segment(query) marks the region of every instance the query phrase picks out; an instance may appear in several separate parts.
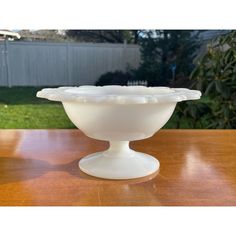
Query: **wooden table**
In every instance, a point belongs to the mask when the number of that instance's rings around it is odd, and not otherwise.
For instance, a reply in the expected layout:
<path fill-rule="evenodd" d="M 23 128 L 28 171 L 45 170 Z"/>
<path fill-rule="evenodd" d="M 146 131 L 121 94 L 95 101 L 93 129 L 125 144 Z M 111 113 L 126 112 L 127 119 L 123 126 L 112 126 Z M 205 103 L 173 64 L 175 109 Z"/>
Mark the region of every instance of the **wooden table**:
<path fill-rule="evenodd" d="M 131 147 L 136 150 L 145 152 L 158 158 L 161 164 L 160 172 L 148 177 L 132 180 L 119 181 L 98 179 L 85 174 L 78 169 L 77 163 L 80 158 L 90 153 L 103 150 L 108 147 L 108 143 L 90 139 L 77 130 L 0 130 L 0 205 L 8 206 L 62 205 L 108 206 L 113 205 L 123 206 L 172 205 L 236 205 L 236 130 L 162 130 L 153 137 L 148 139 L 131 143 Z"/>

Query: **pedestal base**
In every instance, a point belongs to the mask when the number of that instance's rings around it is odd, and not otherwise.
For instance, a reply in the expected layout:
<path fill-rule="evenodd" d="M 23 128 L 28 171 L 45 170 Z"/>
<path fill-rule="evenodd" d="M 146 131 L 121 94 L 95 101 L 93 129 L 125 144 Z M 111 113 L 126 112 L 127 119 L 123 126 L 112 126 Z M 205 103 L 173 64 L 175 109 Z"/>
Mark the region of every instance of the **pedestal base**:
<path fill-rule="evenodd" d="M 142 177 L 152 174 L 158 170 L 160 165 L 158 160 L 151 156 L 147 154 L 138 152 L 132 150 L 128 148 L 128 143 L 122 142 L 124 143 L 121 142 L 111 145 L 110 149 L 104 152 L 100 152 L 89 155 L 83 158 L 79 162 L 79 166 L 82 171 L 89 175 L 101 178 L 110 179 L 130 179 Z"/>

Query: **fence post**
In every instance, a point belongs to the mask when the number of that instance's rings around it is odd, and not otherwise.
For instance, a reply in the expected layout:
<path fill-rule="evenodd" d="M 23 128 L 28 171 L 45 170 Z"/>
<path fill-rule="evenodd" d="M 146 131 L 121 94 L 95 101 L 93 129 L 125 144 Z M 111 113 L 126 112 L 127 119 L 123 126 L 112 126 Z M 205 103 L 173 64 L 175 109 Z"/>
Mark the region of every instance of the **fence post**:
<path fill-rule="evenodd" d="M 5 41 L 5 56 L 6 74 L 8 87 L 11 87 L 12 86 L 11 81 L 11 73 L 9 59 L 9 46 L 7 38 Z"/>
<path fill-rule="evenodd" d="M 67 81 L 68 84 L 66 85 L 72 85 L 71 76 L 70 57 L 70 46 L 69 42 L 67 43 L 66 44 L 66 54 L 67 68 L 67 78 L 68 76 Z"/>
<path fill-rule="evenodd" d="M 128 68 L 126 68 L 127 64 L 126 66 L 127 62 L 126 64 L 127 58 L 127 40 L 124 40 L 123 47 L 123 68 L 126 73 L 126 69 Z"/>

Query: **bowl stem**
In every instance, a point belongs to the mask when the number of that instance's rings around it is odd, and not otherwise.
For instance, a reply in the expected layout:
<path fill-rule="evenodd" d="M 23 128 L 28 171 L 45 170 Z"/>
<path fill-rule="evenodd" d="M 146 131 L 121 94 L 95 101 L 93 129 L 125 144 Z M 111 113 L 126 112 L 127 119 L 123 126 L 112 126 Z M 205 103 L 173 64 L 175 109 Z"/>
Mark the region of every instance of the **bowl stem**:
<path fill-rule="evenodd" d="M 103 155 L 113 157 L 122 158 L 131 157 L 134 152 L 133 150 L 129 148 L 129 141 L 110 141 L 110 146 L 108 150 L 104 151 Z"/>
<path fill-rule="evenodd" d="M 143 153 L 137 152 L 129 148 L 129 141 L 110 141 L 110 147 L 106 151 L 94 153 L 87 156 L 83 158 L 79 161 L 79 166 L 82 171 L 90 175 L 97 177 L 111 179 L 130 179 L 142 177 L 149 175 L 157 171 L 159 167 L 159 161 L 155 158 L 147 154 Z"/>

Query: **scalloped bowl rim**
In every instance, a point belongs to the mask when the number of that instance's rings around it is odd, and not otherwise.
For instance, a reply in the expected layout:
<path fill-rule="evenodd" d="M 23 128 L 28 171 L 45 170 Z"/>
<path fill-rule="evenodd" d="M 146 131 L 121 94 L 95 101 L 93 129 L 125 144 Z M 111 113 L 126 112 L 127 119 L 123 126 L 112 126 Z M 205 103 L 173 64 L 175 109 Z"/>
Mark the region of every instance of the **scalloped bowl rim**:
<path fill-rule="evenodd" d="M 158 103 L 179 102 L 189 100 L 196 100 L 201 98 L 201 92 L 197 90 L 192 90 L 184 88 L 155 87 L 135 86 L 125 86 L 111 85 L 109 86 L 90 86 L 68 87 L 49 88 L 45 88 L 38 92 L 37 93 L 37 97 L 41 98 L 45 98 L 49 100 L 55 101 L 68 102 L 79 102 L 85 103 L 89 102 L 98 103 L 125 104 L 137 104 L 154 103 Z"/>

